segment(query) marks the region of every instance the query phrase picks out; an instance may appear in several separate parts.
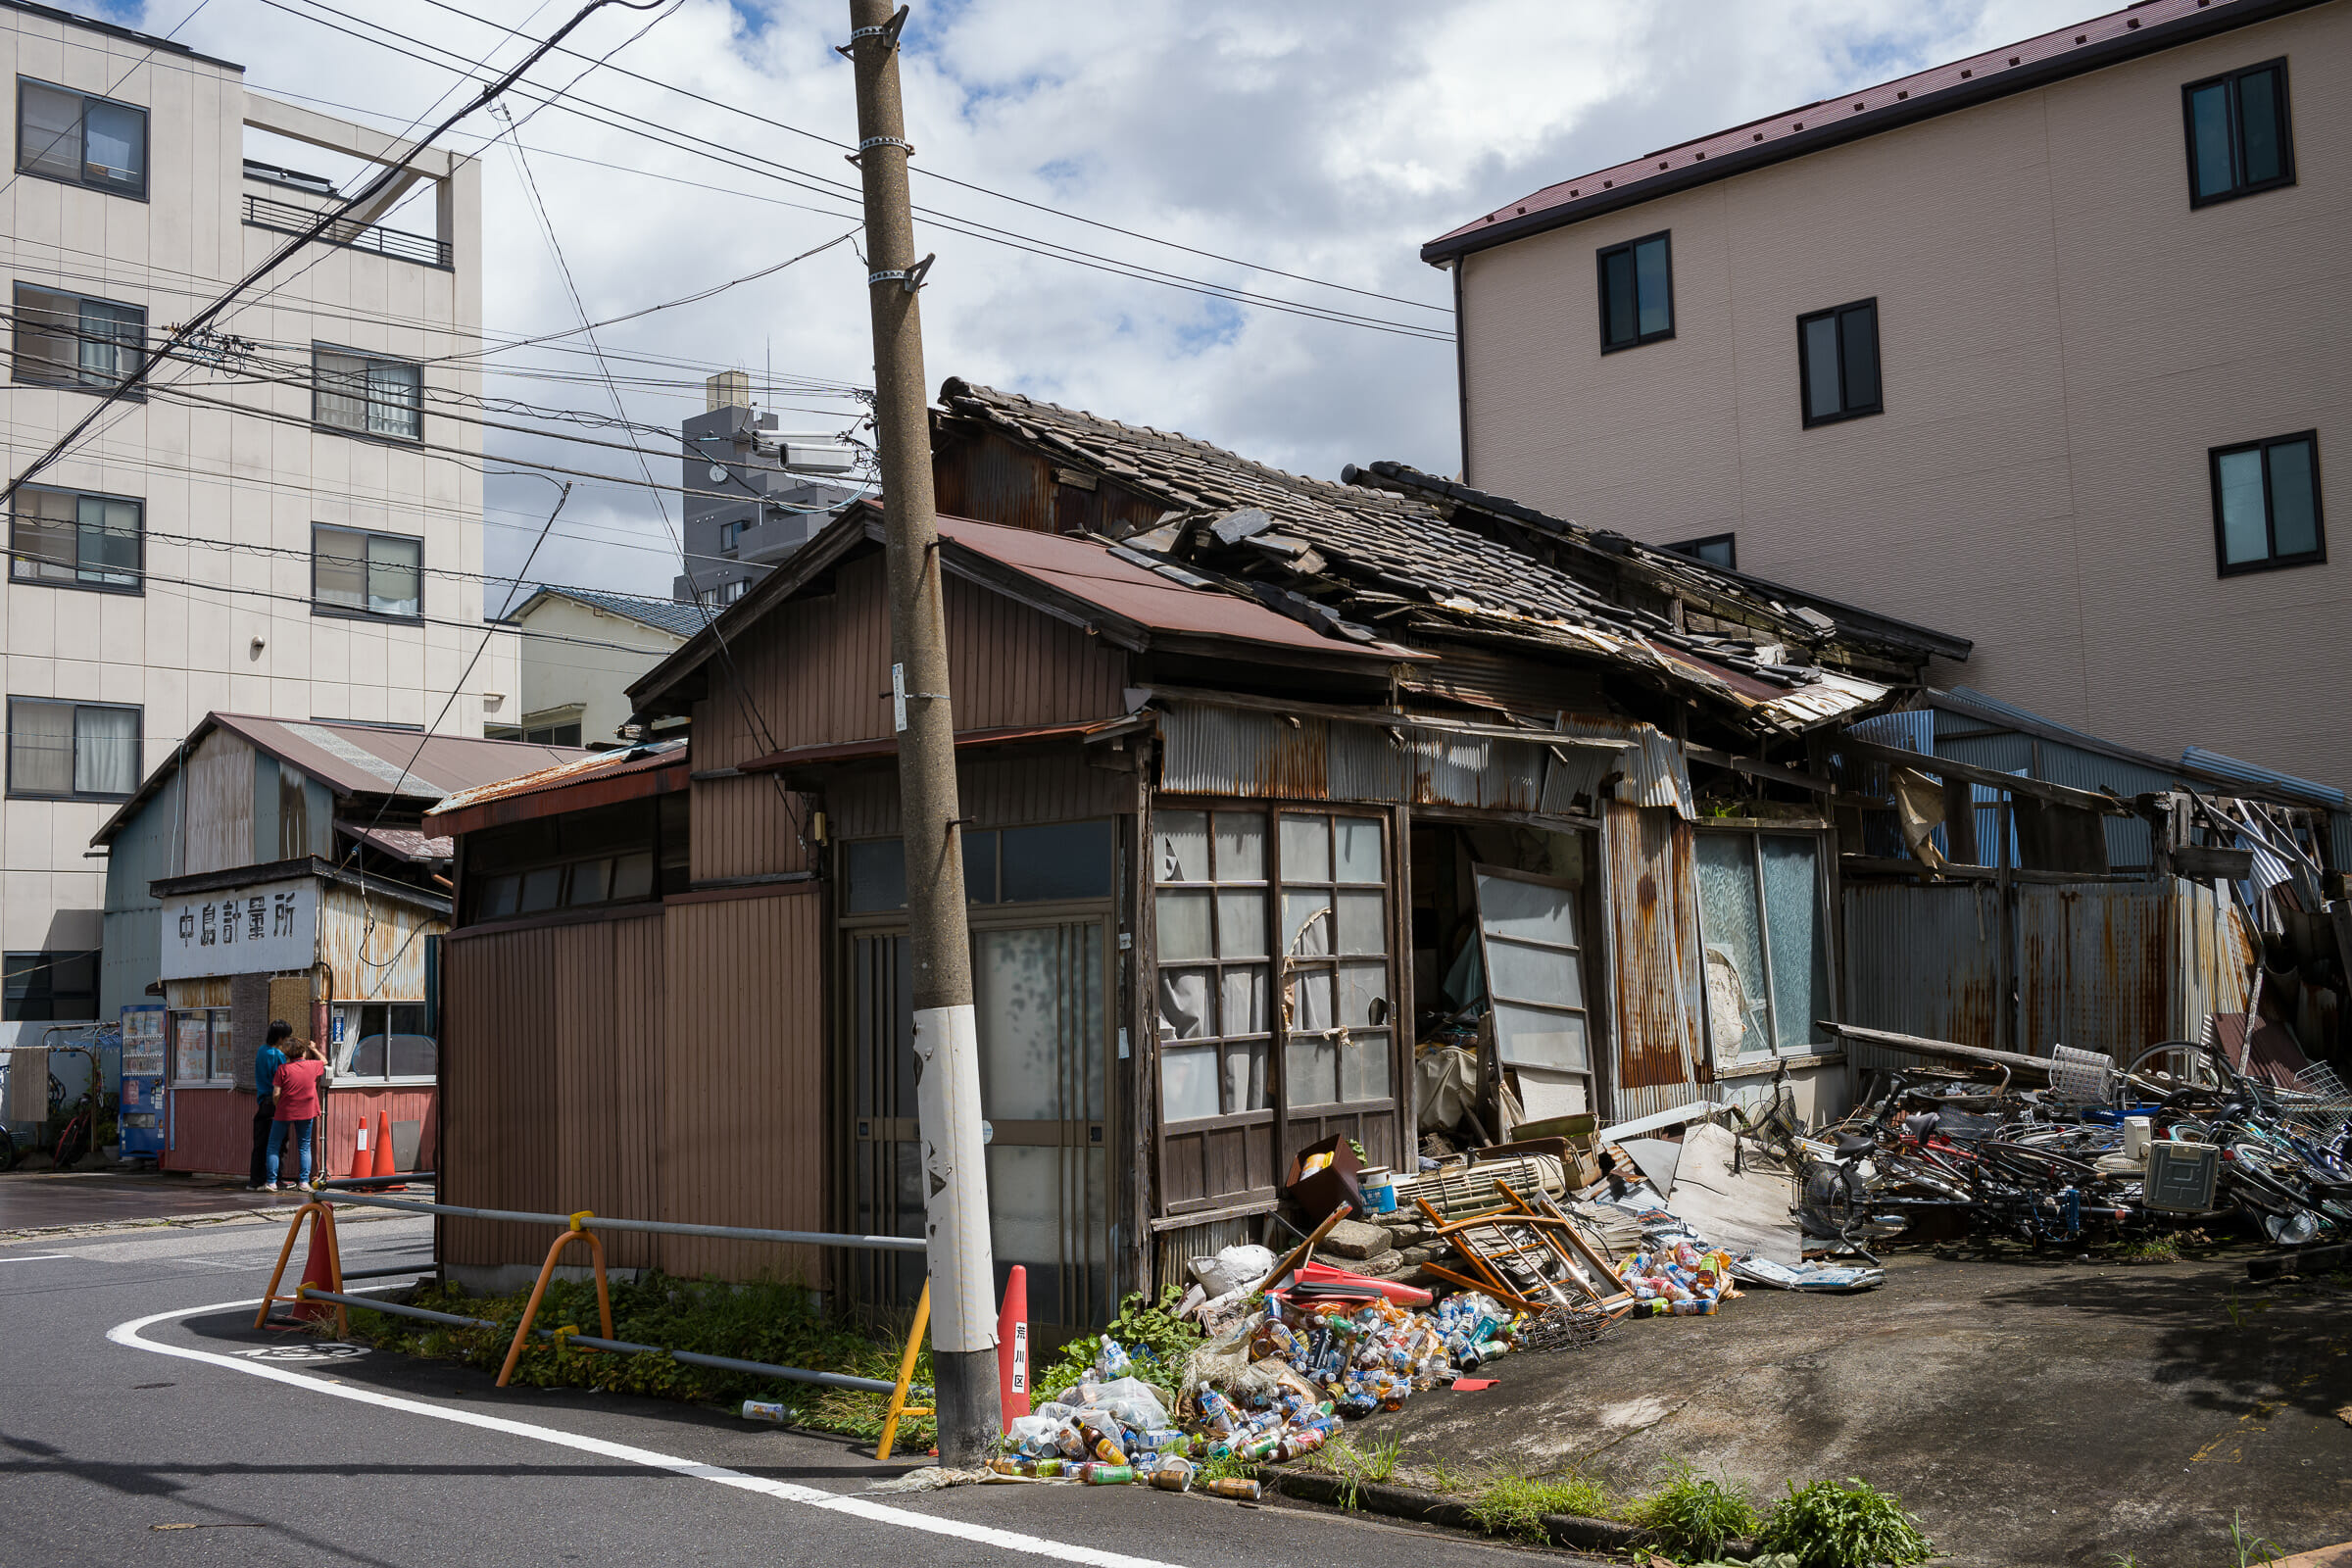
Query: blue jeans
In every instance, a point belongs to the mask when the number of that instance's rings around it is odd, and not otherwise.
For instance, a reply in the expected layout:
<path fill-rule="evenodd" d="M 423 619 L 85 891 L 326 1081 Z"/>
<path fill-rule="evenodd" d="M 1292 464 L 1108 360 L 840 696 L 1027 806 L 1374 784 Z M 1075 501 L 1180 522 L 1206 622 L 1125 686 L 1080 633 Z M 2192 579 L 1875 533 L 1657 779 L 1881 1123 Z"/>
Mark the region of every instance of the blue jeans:
<path fill-rule="evenodd" d="M 291 1128 L 298 1149 L 299 1180 L 306 1183 L 311 1179 L 314 1122 L 310 1120 L 295 1121 L 277 1120 L 272 1122 L 265 1159 L 265 1183 L 275 1184 L 279 1178 L 281 1152 Z"/>

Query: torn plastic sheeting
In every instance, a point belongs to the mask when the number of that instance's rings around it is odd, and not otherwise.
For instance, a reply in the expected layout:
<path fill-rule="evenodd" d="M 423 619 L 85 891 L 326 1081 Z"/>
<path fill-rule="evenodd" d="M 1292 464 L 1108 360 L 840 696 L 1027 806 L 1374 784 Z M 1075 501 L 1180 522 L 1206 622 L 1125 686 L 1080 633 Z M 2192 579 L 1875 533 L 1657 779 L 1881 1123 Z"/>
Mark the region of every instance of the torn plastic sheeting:
<path fill-rule="evenodd" d="M 1730 1269 L 1734 1276 L 1745 1282 L 1793 1292 L 1845 1293 L 1874 1288 L 1886 1281 L 1885 1271 L 1881 1268 L 1838 1266 L 1811 1263 L 1791 1267 L 1766 1258 L 1753 1257 L 1737 1260 Z"/>

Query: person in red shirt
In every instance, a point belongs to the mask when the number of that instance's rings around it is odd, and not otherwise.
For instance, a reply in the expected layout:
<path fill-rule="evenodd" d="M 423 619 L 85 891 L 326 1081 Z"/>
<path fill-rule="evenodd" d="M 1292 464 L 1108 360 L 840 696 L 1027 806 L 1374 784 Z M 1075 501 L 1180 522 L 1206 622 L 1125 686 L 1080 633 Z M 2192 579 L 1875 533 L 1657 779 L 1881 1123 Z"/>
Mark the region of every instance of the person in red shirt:
<path fill-rule="evenodd" d="M 265 1160 L 265 1190 L 275 1190 L 282 1186 L 306 1187 L 311 1183 L 315 1120 L 321 1112 L 321 1087 L 331 1072 L 318 1046 L 303 1041 L 292 1046 L 287 1062 L 277 1068 L 273 1079 L 274 1114 Z M 299 1181 L 291 1183 L 278 1182 L 282 1151 L 291 1129 L 298 1150 Z"/>

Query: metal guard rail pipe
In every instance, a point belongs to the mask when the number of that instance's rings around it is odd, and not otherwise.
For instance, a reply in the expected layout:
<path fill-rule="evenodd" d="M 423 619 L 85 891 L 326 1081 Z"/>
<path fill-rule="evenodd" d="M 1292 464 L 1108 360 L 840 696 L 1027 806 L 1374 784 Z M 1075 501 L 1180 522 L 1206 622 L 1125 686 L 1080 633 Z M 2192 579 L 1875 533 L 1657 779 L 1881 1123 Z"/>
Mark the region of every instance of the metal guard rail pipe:
<path fill-rule="evenodd" d="M 597 1215 L 587 1221 L 595 1230 L 625 1231 L 861 1250 L 925 1252 L 928 1244 L 921 1238 L 870 1236 L 745 1228 L 658 1221 L 620 1219 Z M 574 1215 L 488 1209 L 336 1192 L 334 1201 L 454 1217 L 575 1228 Z"/>
<path fill-rule="evenodd" d="M 679 1350 L 667 1350 L 656 1346 L 606 1339 L 556 1329 L 536 1329 L 533 1334 L 540 1339 L 559 1339 L 588 1349 L 624 1353 L 662 1353 L 677 1361 L 691 1365 L 860 1392 L 892 1395 L 897 1387 L 895 1383 Z M 505 1331 L 505 1324 L 332 1292 L 305 1285 L 296 1292 L 302 1298 L 328 1301 L 344 1307 L 391 1313 L 453 1326 Z"/>

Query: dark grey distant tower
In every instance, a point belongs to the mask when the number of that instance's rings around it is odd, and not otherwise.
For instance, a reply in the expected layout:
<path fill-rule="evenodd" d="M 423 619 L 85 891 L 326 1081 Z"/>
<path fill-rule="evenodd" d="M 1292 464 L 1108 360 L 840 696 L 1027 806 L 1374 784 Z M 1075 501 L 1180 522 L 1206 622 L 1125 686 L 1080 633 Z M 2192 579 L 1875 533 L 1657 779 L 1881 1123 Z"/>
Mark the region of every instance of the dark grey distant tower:
<path fill-rule="evenodd" d="M 684 571 L 675 579 L 672 597 L 682 601 L 699 595 L 712 611 L 726 606 L 825 525 L 857 492 L 855 486 L 812 476 L 849 473 L 858 466 L 855 449 L 826 437 L 779 434 L 777 415 L 752 410 L 749 373 L 734 369 L 707 379 L 707 413 L 683 420 L 680 428 L 687 450 L 682 459 Z"/>

